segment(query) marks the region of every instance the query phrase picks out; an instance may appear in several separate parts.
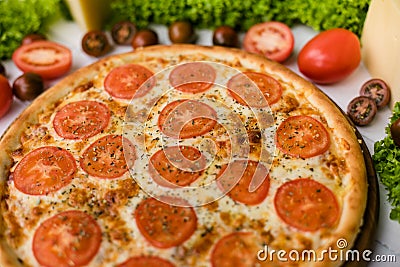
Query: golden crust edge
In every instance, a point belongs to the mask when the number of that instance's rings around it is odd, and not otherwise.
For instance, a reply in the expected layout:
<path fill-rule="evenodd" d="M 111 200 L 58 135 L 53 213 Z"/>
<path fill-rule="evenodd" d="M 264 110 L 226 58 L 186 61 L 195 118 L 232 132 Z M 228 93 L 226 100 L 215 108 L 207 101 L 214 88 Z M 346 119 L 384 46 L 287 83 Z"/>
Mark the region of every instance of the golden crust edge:
<path fill-rule="evenodd" d="M 0 140 L 0 148 L 9 148 L 0 150 L 0 173 L 5 174 L 11 162 L 8 152 L 17 148 L 19 144 L 19 139 L 28 122 L 32 121 L 41 111 L 40 107 L 45 107 L 50 103 L 54 103 L 67 95 L 70 91 L 89 77 L 93 77 L 103 63 L 115 60 L 122 60 L 139 59 L 152 53 L 157 56 L 170 53 L 172 54 L 193 55 L 193 53 L 203 53 L 207 56 L 212 55 L 218 59 L 223 54 L 222 60 L 228 61 L 238 59 L 248 67 L 260 68 L 267 72 L 271 72 L 286 82 L 293 83 L 296 88 L 300 87 L 304 89 L 305 96 L 312 105 L 318 107 L 322 114 L 334 114 L 338 116 L 326 116 L 328 126 L 335 129 L 336 134 L 347 141 L 350 146 L 345 158 L 350 162 L 358 162 L 349 169 L 351 177 L 342 209 L 342 216 L 336 231 L 336 235 L 331 237 L 330 246 L 334 249 L 339 238 L 345 238 L 349 243 L 348 249 L 352 247 L 361 227 L 367 199 L 367 192 L 366 169 L 361 149 L 354 130 L 341 112 L 329 98 L 313 84 L 284 66 L 260 56 L 237 49 L 227 49 L 223 47 L 183 44 L 181 45 L 159 45 L 137 49 L 135 51 L 116 55 L 112 55 L 75 71 L 61 80 L 55 85 L 40 96 L 27 108 L 20 115 L 10 126 Z M 14 255 L 10 255 L 11 250 L 3 239 L 0 245 L 0 265 L 6 267 L 22 266 Z M 8 175 L 0 177 L 0 198 L 4 193 L 4 185 Z M 4 236 L 4 222 L 0 214 L 0 237 Z M 320 265 L 327 266 L 333 266 L 342 264 L 322 261 Z M 363 203 L 361 209 L 359 203 Z"/>
<path fill-rule="evenodd" d="M 342 251 L 346 251 L 352 248 L 362 225 L 367 202 L 368 186 L 367 176 L 365 162 L 358 138 L 355 134 L 356 129 L 351 126 L 344 115 L 337 117 L 327 117 L 328 125 L 334 129 L 339 138 L 344 139 L 349 146 L 349 149 L 342 155 L 346 158 L 346 162 L 351 163 L 351 165 L 347 164 L 347 167 L 350 173 L 348 180 L 343 184 L 347 184 L 345 190 L 346 194 L 342 204 L 341 219 L 335 231 L 336 235 L 332 237 L 329 246 L 333 249 L 338 249 L 337 245 L 338 239 L 345 239 L 348 245 Z M 331 111 L 336 110 L 341 113 L 339 109 L 335 106 L 322 105 L 326 100 L 322 99 L 327 97 L 318 92 L 318 93 L 310 95 L 310 101 L 315 103 L 324 114 L 335 114 Z"/>

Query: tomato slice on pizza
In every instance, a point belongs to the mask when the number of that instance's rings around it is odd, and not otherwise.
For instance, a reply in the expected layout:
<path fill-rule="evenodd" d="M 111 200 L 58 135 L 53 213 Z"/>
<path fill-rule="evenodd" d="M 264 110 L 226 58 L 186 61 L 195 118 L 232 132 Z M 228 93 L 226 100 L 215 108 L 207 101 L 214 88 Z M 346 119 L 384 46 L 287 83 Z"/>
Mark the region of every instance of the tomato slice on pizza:
<path fill-rule="evenodd" d="M 117 266 L 118 267 L 168 267 L 175 267 L 175 265 L 168 261 L 159 257 L 155 256 L 135 256 L 137 257 L 132 257 Z"/>
<path fill-rule="evenodd" d="M 109 179 L 121 177 L 124 173 L 128 171 L 127 158 L 130 162 L 129 166 L 133 166 L 136 157 L 135 154 L 135 148 L 127 139 L 123 139 L 122 136 L 116 135 L 107 135 L 97 140 L 86 149 L 80 158 L 80 165 L 83 170 L 90 175 L 100 178 L 107 178 Z M 125 147 L 127 151 L 123 151 Z"/>
<path fill-rule="evenodd" d="M 96 135 L 107 127 L 110 117 L 110 113 L 109 109 L 105 104 L 95 101 L 84 100 L 70 103 L 66 105 L 56 113 L 53 123 L 55 130 L 59 136 L 68 139 L 82 139 L 91 137 Z"/>
<path fill-rule="evenodd" d="M 160 248 L 168 248 L 180 245 L 188 239 L 193 234 L 197 227 L 197 217 L 193 208 L 189 207 L 185 207 L 173 206 L 155 199 L 153 198 L 148 198 L 140 202 L 135 211 L 135 218 L 138 228 L 141 233 L 151 245 Z"/>
<path fill-rule="evenodd" d="M 111 96 L 122 99 L 129 99 L 141 97 L 145 95 L 149 91 L 153 88 L 155 84 L 155 80 L 151 71 L 145 67 L 138 64 L 127 64 L 115 68 L 109 73 L 105 79 L 104 84 L 105 89 Z"/>
<path fill-rule="evenodd" d="M 182 100 L 177 100 L 166 105 L 160 113 L 158 121 L 158 125 L 161 131 L 166 135 L 175 138 L 180 138 L 185 139 L 203 135 L 204 134 L 211 131 L 217 123 L 217 116 L 216 112 L 213 108 L 206 104 L 196 100 L 190 100 L 184 99 Z"/>
<path fill-rule="evenodd" d="M 276 132 L 276 139 L 277 147 L 284 153 L 295 157 L 308 158 L 322 154 L 328 150 L 330 143 L 329 135 L 322 123 L 309 116 L 298 115 L 290 117 L 280 124 Z"/>
<path fill-rule="evenodd" d="M 275 195 L 274 204 L 277 213 L 282 220 L 289 225 L 304 231 L 315 231 L 321 228 L 328 228 L 333 226 L 336 222 L 339 215 L 339 206 L 336 198 L 330 189 L 315 180 L 304 178 L 287 182 L 280 187 Z"/>
<path fill-rule="evenodd" d="M 217 177 L 218 184 L 221 188 L 223 192 L 227 192 L 227 195 L 234 200 L 249 205 L 255 205 L 260 203 L 267 197 L 270 183 L 268 169 L 262 164 L 258 162 L 249 160 L 236 160 L 236 161 L 223 165 L 220 170 Z M 255 190 L 251 190 L 250 184 L 252 183 L 261 184 Z M 242 174 L 236 184 L 237 179 L 239 174 Z M 243 172 L 243 167 L 245 168 Z"/>
<path fill-rule="evenodd" d="M 25 156 L 17 166 L 13 174 L 14 183 L 17 189 L 25 194 L 34 195 L 46 195 L 56 191 L 69 184 L 71 181 L 77 169 L 74 157 L 71 153 L 64 149 L 50 146 L 46 146 L 34 150 Z"/>
<path fill-rule="evenodd" d="M 216 76 L 216 72 L 214 68 L 209 64 L 202 62 L 193 62 L 180 65 L 174 68 L 171 72 L 169 78 L 170 84 L 178 90 L 189 93 L 200 93 L 205 91 L 212 87 L 214 83 Z"/>
<path fill-rule="evenodd" d="M 240 267 L 257 266 L 258 261 L 257 258 L 257 252 L 261 249 L 257 241 L 257 236 L 251 232 L 235 232 L 225 236 L 218 241 L 215 245 L 211 255 L 211 263 L 213 267 L 232 267 L 230 266 Z"/>
<path fill-rule="evenodd" d="M 39 263 L 43 266 L 57 266 L 61 267 L 78 266 L 84 266 L 89 263 L 99 250 L 102 238 L 102 232 L 100 227 L 94 218 L 84 212 L 75 210 L 71 210 L 60 213 L 44 221 L 35 232 L 32 243 L 33 254 Z"/>
<path fill-rule="evenodd" d="M 276 80 L 270 76 L 263 73 L 255 72 L 244 72 L 234 76 L 228 81 L 227 86 L 229 92 L 236 101 L 242 105 L 257 108 L 261 108 L 275 103 L 281 98 L 282 94 L 282 87 L 280 83 Z"/>
<path fill-rule="evenodd" d="M 205 168 L 206 164 L 205 158 L 199 150 L 193 147 L 187 146 L 175 146 L 171 147 L 167 147 L 156 152 L 150 159 L 149 170 L 150 174 L 154 181 L 161 185 L 168 187 L 182 186 L 186 186 L 197 180 L 203 173 L 203 169 Z"/>

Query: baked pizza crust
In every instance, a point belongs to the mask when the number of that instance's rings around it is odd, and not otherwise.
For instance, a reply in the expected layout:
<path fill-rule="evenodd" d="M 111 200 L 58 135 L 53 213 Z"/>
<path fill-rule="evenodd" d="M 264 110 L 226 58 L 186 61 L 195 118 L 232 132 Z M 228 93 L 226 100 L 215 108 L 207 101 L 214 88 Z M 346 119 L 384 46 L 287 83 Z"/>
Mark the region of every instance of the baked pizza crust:
<path fill-rule="evenodd" d="M 361 225 L 367 199 L 367 191 L 366 170 L 362 152 L 353 127 L 339 109 L 326 95 L 310 82 L 302 78 L 287 68 L 275 62 L 270 61 L 263 57 L 236 49 L 231 49 L 214 46 L 210 47 L 184 44 L 171 46 L 159 45 L 138 49 L 133 52 L 107 57 L 93 64 L 78 70 L 63 79 L 57 84 L 42 94 L 27 108 L 21 114 L 12 124 L 3 136 L 0 142 L 0 198 L 4 199 L 5 190 L 9 174 L 9 170 L 13 164 L 10 154 L 20 146 L 20 137 L 29 125 L 37 123 L 37 117 L 43 110 L 54 105 L 60 99 L 64 97 L 79 85 L 87 82 L 107 65 L 117 63 L 134 61 L 138 63 L 146 57 L 164 58 L 169 56 L 201 54 L 212 60 L 218 59 L 222 62 L 228 62 L 234 66 L 236 61 L 246 68 L 251 68 L 273 74 L 289 84 L 293 84 L 294 88 L 300 88 L 307 100 L 325 116 L 327 125 L 335 132 L 335 142 L 339 144 L 347 162 L 351 162 L 348 166 L 350 180 L 343 181 L 346 186 L 346 195 L 342 205 L 341 218 L 334 232 L 331 233 L 330 240 L 326 246 L 337 250 L 337 240 L 343 238 L 347 240 L 349 249 L 353 246 Z M 0 213 L 0 266 L 5 267 L 22 266 L 6 241 L 4 236 L 5 228 L 4 218 Z M 326 262 L 320 262 L 320 266 L 328 266 Z M 2 200 L 1 205 L 1 211 L 6 204 Z"/>

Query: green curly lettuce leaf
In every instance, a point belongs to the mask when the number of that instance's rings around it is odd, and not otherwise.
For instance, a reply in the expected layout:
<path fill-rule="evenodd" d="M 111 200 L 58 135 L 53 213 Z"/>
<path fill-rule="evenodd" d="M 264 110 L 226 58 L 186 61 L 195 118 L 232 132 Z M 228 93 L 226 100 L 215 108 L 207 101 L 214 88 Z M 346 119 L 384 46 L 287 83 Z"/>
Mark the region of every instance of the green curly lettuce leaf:
<path fill-rule="evenodd" d="M 20 44 L 25 35 L 32 33 L 40 33 L 45 34 L 47 28 L 56 18 L 61 16 L 60 6 L 60 0 L 0 0 L 0 59 L 6 59 L 10 58 L 13 52 Z"/>
<path fill-rule="evenodd" d="M 250 0 L 244 1 L 230 0 L 119 0 L 112 1 L 112 8 L 114 21 L 124 19 L 128 19 L 135 23 L 140 27 L 146 27 L 150 23 L 155 23 L 168 25 L 177 20 L 187 20 L 201 28 L 214 28 L 221 25 L 228 25 L 240 30 L 246 30 L 253 25 L 257 23 L 269 20 L 277 20 L 292 26 L 297 23 L 301 23 L 310 26 L 318 31 L 337 27 L 349 29 L 359 36 L 361 35 L 363 25 L 369 6 L 370 0 L 326 0 L 322 1 L 308 0 Z"/>
<path fill-rule="evenodd" d="M 388 194 L 388 199 L 392 206 L 392 209 L 390 214 L 390 218 L 399 222 L 400 224 L 400 148 L 396 146 L 390 134 L 390 127 L 393 122 L 400 118 L 400 102 L 397 102 L 394 107 L 392 116 L 388 125 L 385 130 L 387 135 L 383 140 L 377 141 L 374 145 L 374 153 L 372 157 L 376 171 L 379 175 L 381 181 L 387 190 Z"/>

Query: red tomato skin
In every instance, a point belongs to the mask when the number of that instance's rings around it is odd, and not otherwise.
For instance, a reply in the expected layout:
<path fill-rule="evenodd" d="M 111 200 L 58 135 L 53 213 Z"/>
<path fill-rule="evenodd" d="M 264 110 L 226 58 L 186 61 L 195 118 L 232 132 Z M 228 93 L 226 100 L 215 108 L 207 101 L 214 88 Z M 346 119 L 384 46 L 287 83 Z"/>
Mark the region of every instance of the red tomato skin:
<path fill-rule="evenodd" d="M 294 36 L 289 26 L 284 23 L 277 21 L 268 21 L 253 25 L 247 32 L 244 38 L 243 43 L 243 48 L 247 51 L 253 53 L 259 54 L 264 56 L 271 60 L 281 63 L 285 61 L 291 54 L 293 50 L 294 46 Z M 271 45 L 269 39 L 265 37 L 263 39 L 259 35 L 264 31 L 268 31 L 272 32 L 272 34 L 280 36 L 282 42 L 279 43 L 278 47 L 270 47 Z M 266 46 L 260 49 L 260 45 L 263 46 L 263 40 Z"/>
<path fill-rule="evenodd" d="M 348 30 L 340 28 L 336 28 L 319 33 L 304 46 L 299 53 L 297 61 L 300 72 L 308 78 L 318 84 L 330 84 L 341 81 L 349 76 L 359 66 L 361 59 L 360 43 L 358 38 L 355 34 Z"/>
<path fill-rule="evenodd" d="M 57 78 L 68 72 L 71 68 L 72 64 L 72 53 L 70 49 L 64 46 L 57 43 L 50 41 L 44 40 L 42 41 L 36 41 L 30 44 L 23 45 L 16 49 L 12 55 L 12 59 L 15 64 L 18 68 L 24 72 L 32 72 L 36 73 L 46 80 L 49 80 Z M 27 62 L 25 54 L 29 52 L 40 48 L 44 48 L 48 50 L 52 50 L 56 51 L 59 56 L 58 58 L 54 59 L 55 63 L 44 63 L 41 65 L 36 64 L 31 62 Z"/>
<path fill-rule="evenodd" d="M 13 96 L 12 89 L 9 83 L 7 78 L 2 75 L 0 75 L 0 118 L 4 116 L 9 110 L 13 102 Z"/>

